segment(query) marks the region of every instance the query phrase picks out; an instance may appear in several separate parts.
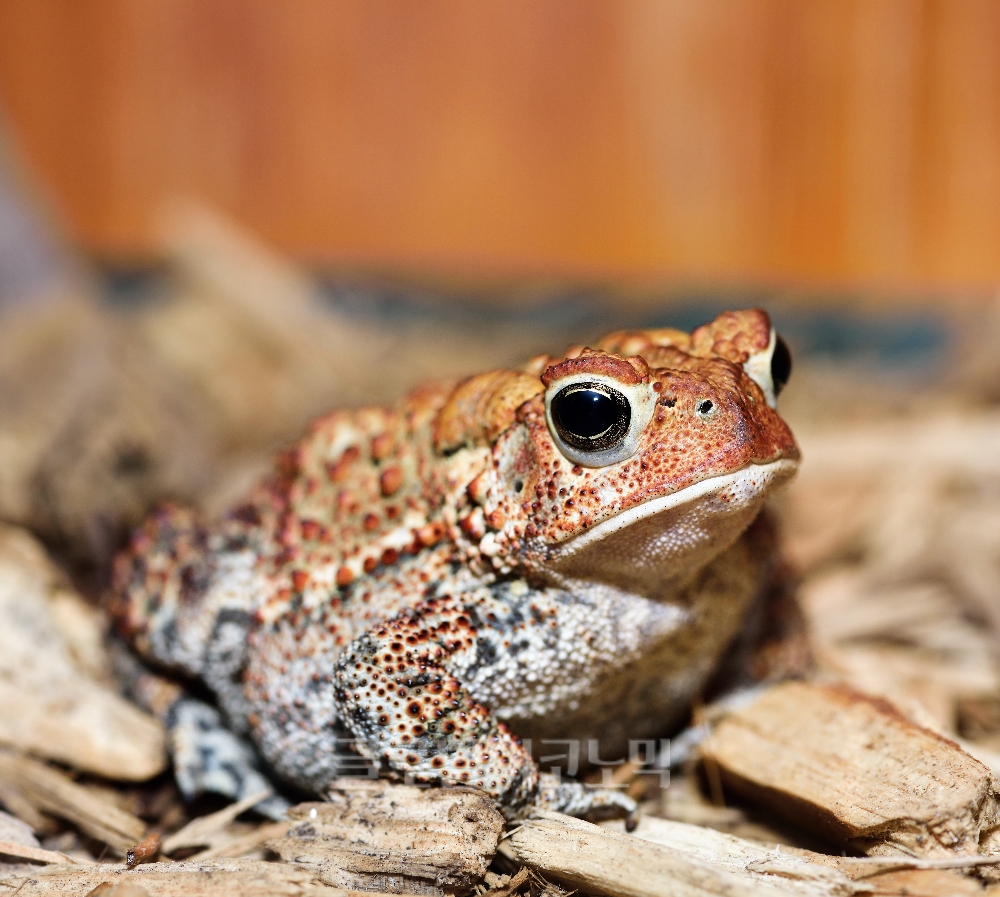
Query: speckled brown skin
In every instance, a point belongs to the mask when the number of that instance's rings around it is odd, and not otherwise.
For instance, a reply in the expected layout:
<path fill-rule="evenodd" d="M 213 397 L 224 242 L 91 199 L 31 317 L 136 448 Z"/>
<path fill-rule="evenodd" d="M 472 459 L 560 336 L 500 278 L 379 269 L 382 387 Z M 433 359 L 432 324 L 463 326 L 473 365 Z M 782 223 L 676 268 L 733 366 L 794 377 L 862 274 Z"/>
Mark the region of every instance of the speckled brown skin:
<path fill-rule="evenodd" d="M 703 687 L 771 573 L 770 545 L 751 526 L 768 492 L 791 475 L 799 454 L 792 435 L 747 369 L 773 342 L 767 314 L 757 310 L 725 314 L 691 335 L 666 330 L 611 334 L 593 349 L 573 350 L 563 359 L 535 359 L 521 370 L 491 372 L 455 385 L 415 391 L 396 409 L 340 410 L 318 421 L 246 504 L 212 525 L 185 509 L 163 507 L 138 531 L 116 565 L 112 606 L 120 630 L 144 660 L 207 683 L 234 730 L 249 734 L 271 766 L 285 779 L 318 794 L 344 767 L 346 738 L 384 768 L 428 782 L 461 782 L 485 788 L 512 817 L 536 802 L 576 814 L 631 806 L 626 797 L 540 776 L 521 737 L 600 738 L 602 757 L 621 756 L 629 739 L 665 734 Z M 600 467 L 583 467 L 566 459 L 546 420 L 546 386 L 597 375 L 649 398 L 650 414 L 631 457 Z"/>

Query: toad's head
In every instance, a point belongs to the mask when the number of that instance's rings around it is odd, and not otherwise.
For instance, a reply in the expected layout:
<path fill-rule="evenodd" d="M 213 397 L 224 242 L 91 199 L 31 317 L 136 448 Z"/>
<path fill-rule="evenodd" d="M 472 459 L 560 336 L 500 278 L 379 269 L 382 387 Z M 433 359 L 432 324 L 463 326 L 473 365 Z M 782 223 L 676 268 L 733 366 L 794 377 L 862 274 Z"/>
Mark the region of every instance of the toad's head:
<path fill-rule="evenodd" d="M 492 464 L 475 487 L 489 527 L 480 547 L 501 569 L 519 567 L 563 581 L 592 580 L 653 598 L 692 575 L 737 539 L 759 512 L 768 496 L 793 476 L 800 456 L 795 440 L 776 409 L 776 400 L 790 373 L 791 357 L 763 310 L 724 313 L 690 335 L 673 329 L 613 333 L 591 348 L 572 350 L 563 359 L 542 361 L 527 375 L 540 377 L 529 391 L 521 373 L 513 383 L 532 396 L 518 405 L 511 423 L 492 443 Z"/>

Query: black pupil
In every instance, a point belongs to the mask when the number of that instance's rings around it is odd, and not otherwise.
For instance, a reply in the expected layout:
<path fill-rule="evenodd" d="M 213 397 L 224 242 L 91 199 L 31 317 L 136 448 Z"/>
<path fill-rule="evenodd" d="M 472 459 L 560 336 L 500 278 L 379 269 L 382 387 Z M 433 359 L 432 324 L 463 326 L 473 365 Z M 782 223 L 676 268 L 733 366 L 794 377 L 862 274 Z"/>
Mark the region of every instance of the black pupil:
<path fill-rule="evenodd" d="M 551 410 L 553 422 L 561 437 L 571 446 L 586 451 L 600 451 L 614 446 L 628 431 L 631 415 L 630 406 L 624 395 L 602 384 L 582 383 L 565 387 L 552 399 Z"/>
<path fill-rule="evenodd" d="M 775 395 L 779 394 L 789 380 L 792 367 L 792 359 L 790 351 L 786 343 L 781 337 L 777 335 L 771 361 L 771 374 Z"/>

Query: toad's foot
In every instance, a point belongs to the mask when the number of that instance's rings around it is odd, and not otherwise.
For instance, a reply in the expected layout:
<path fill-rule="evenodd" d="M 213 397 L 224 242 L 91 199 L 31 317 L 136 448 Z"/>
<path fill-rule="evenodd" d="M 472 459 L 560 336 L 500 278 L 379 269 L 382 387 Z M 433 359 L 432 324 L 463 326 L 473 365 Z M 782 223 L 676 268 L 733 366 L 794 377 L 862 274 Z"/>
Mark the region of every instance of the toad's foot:
<path fill-rule="evenodd" d="M 167 720 L 170 746 L 177 785 L 187 801 L 204 792 L 216 793 L 237 801 L 269 790 L 272 794 L 254 806 L 255 811 L 270 818 L 282 819 L 289 805 L 286 800 L 273 792 L 273 786 L 258 768 L 260 761 L 251 745 L 225 727 L 220 715 L 216 709 L 194 698 L 183 697 L 171 707 Z"/>
<path fill-rule="evenodd" d="M 590 819 L 625 818 L 627 830 L 632 831 L 638 822 L 638 804 L 622 790 L 592 786 L 572 780 L 566 780 L 549 773 L 540 773 L 537 796 L 535 805 L 538 809 L 554 811 L 577 817 Z"/>
<path fill-rule="evenodd" d="M 215 793 L 236 801 L 267 791 L 274 792 L 273 786 L 261 770 L 261 760 L 252 745 L 229 729 L 217 709 L 186 693 L 179 684 L 152 671 L 136 659 L 120 641 L 114 640 L 111 646 L 111 656 L 117 678 L 130 698 L 161 721 L 167 730 L 169 751 L 177 785 L 186 802 L 206 792 Z M 274 819 L 282 818 L 289 805 L 283 797 L 273 793 L 253 807 L 257 812 Z"/>
<path fill-rule="evenodd" d="M 534 762 L 519 740 L 448 671 L 444 664 L 457 647 L 471 640 L 468 618 L 433 620 L 410 613 L 401 615 L 355 640 L 343 653 L 334 671 L 340 715 L 356 741 L 360 754 L 418 782 L 463 785 L 482 788 L 495 798 L 508 818 L 513 818 L 533 803 L 538 775 Z"/>

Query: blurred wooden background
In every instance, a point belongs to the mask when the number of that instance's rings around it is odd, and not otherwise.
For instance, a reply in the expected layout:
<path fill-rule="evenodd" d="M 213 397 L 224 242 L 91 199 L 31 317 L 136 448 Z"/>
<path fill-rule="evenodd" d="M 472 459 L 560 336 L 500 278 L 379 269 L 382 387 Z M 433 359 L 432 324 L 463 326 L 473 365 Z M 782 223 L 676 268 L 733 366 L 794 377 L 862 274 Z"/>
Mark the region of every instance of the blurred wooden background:
<path fill-rule="evenodd" d="M 990 0 L 517 0 L 395 2 L 390 0 L 9 0 L 0 4 L 0 99 L 15 145 L 84 246 L 108 257 L 156 257 L 158 214 L 171 197 L 195 195 L 214 202 L 296 257 L 312 262 L 417 272 L 671 279 L 701 282 L 790 281 L 842 284 L 982 286 L 1000 281 L 1000 3 Z"/>

